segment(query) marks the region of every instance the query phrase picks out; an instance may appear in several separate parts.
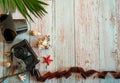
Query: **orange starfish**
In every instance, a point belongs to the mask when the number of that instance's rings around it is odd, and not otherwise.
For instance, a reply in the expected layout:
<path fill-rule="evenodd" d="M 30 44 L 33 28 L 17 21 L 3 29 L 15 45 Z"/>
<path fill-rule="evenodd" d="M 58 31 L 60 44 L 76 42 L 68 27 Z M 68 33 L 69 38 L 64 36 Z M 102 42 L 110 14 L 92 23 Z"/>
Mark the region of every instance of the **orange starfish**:
<path fill-rule="evenodd" d="M 48 57 L 43 57 L 44 60 L 43 63 L 47 63 L 47 65 L 51 65 L 50 64 L 53 60 L 50 59 L 50 55 L 46 56 Z"/>

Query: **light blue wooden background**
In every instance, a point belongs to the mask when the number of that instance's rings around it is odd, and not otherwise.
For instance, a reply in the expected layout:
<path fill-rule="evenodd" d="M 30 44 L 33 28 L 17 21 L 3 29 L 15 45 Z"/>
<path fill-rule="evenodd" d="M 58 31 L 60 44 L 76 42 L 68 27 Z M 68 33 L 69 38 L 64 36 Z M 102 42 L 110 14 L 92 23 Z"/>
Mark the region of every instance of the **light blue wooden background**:
<path fill-rule="evenodd" d="M 14 42 L 13 44 L 9 44 L 3 43 L 2 37 L 0 34 L 0 60 L 0 77 L 8 71 L 2 66 L 2 62 L 7 60 L 9 59 L 5 57 L 4 58 L 3 53 L 9 51 L 10 47 L 14 44 L 22 40 L 23 39 L 27 39 L 30 43 L 34 50 L 40 59 L 41 58 L 49 54 L 50 54 L 53 60 L 54 60 L 50 66 L 46 69 L 45 65 L 41 61 L 37 66 L 37 67 L 43 75 L 46 72 L 50 71 L 63 70 L 69 67 L 74 66 L 80 66 L 84 68 L 85 70 L 90 69 L 95 69 L 99 71 L 108 70 L 114 70 L 119 71 L 120 69 L 120 0 L 44 0 L 50 5 L 46 7 L 45 7 L 48 12 L 48 14 L 41 19 L 43 20 L 34 17 L 35 23 L 29 21 L 29 30 L 35 30 L 39 31 L 44 35 L 48 34 L 51 38 L 51 46 L 49 50 L 38 50 L 38 49 L 34 47 L 36 43 L 39 38 L 39 36 L 35 37 L 29 35 L 29 31 L 26 33 L 18 36 Z M 112 77 L 108 75 L 105 80 L 88 78 L 87 80 L 82 79 L 77 75 L 73 75 L 68 79 L 66 80 L 65 78 L 48 80 L 44 83 L 120 83 L 120 80 L 116 80 L 112 78 Z M 3 83 L 23 83 L 20 81 L 15 77 L 8 79 Z M 20 13 L 17 11 L 13 14 L 14 19 L 21 19 L 23 18 Z M 24 83 L 37 83 L 33 78 L 28 76 Z"/>

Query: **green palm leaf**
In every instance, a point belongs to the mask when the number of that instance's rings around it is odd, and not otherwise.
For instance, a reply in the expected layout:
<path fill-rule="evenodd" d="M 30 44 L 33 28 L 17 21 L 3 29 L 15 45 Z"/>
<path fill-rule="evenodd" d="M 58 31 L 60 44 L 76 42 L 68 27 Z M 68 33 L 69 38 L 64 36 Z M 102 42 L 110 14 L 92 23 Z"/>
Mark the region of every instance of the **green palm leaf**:
<path fill-rule="evenodd" d="M 15 12 L 16 9 L 16 5 L 14 0 L 9 0 L 12 2 L 10 2 Z"/>
<path fill-rule="evenodd" d="M 14 10 L 15 11 L 17 7 L 18 9 L 21 13 L 27 20 L 30 19 L 33 21 L 33 20 L 30 15 L 31 12 L 35 17 L 40 17 L 40 18 L 44 15 L 46 15 L 44 14 L 48 12 L 44 9 L 43 5 L 48 5 L 48 4 L 40 0 L 0 0 L 0 4 L 1 4 L 3 10 L 7 13 L 9 12 L 9 6 L 12 5 L 12 7 Z"/>

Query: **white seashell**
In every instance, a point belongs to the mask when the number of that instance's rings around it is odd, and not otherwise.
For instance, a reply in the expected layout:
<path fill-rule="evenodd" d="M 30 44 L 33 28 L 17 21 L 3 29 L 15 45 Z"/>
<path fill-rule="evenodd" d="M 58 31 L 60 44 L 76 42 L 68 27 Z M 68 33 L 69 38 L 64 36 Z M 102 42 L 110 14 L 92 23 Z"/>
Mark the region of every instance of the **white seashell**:
<path fill-rule="evenodd" d="M 39 31 L 37 34 L 38 35 L 42 35 Z"/>
<path fill-rule="evenodd" d="M 41 35 L 41 33 L 37 31 L 32 30 L 31 33 L 34 37 L 35 36 Z"/>
<path fill-rule="evenodd" d="M 9 67 L 11 66 L 11 63 L 8 61 L 4 62 L 3 61 L 3 66 L 8 68 Z"/>
<path fill-rule="evenodd" d="M 24 81 L 26 79 L 26 75 L 24 74 L 25 75 L 19 74 L 18 77 L 21 81 Z"/>

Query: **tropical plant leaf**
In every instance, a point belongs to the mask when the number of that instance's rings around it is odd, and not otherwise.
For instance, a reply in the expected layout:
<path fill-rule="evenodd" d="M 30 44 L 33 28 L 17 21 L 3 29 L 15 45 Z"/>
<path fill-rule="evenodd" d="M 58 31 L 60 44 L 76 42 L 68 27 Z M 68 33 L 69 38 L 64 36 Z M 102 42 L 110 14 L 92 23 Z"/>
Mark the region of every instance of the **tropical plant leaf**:
<path fill-rule="evenodd" d="M 40 17 L 40 18 L 44 15 L 46 15 L 44 14 L 48 12 L 44 9 L 43 5 L 48 5 L 48 4 L 40 0 L 0 0 L 0 4 L 2 5 L 2 8 L 6 13 L 9 12 L 9 7 L 11 4 L 14 10 L 15 11 L 17 7 L 18 9 L 21 13 L 27 20 L 30 19 L 33 21 L 33 20 L 30 15 L 30 13 L 34 15 L 36 17 Z"/>
<path fill-rule="evenodd" d="M 5 7 L 4 0 L 0 0 L 1 4 L 3 10 L 5 11 Z"/>
<path fill-rule="evenodd" d="M 47 3 L 40 1 L 38 1 L 39 3 L 45 5 L 49 5 Z"/>
<path fill-rule="evenodd" d="M 28 20 L 28 18 L 26 17 L 29 17 L 32 21 L 32 19 L 28 13 L 28 12 L 26 8 L 21 0 L 15 0 L 15 2 L 19 10 L 24 17 Z"/>
<path fill-rule="evenodd" d="M 8 0 L 4 0 L 5 4 L 5 12 L 8 12 L 9 10 L 9 1 Z"/>
<path fill-rule="evenodd" d="M 36 9 L 35 8 L 32 4 L 31 6 L 31 2 L 30 4 L 29 1 L 25 0 L 23 0 L 24 3 L 31 13 L 36 17 L 39 17 L 35 14 L 37 14 L 37 12 L 32 11 Z"/>
<path fill-rule="evenodd" d="M 16 9 L 16 5 L 14 0 L 10 0 L 11 2 L 12 8 L 13 6 L 14 12 Z"/>

